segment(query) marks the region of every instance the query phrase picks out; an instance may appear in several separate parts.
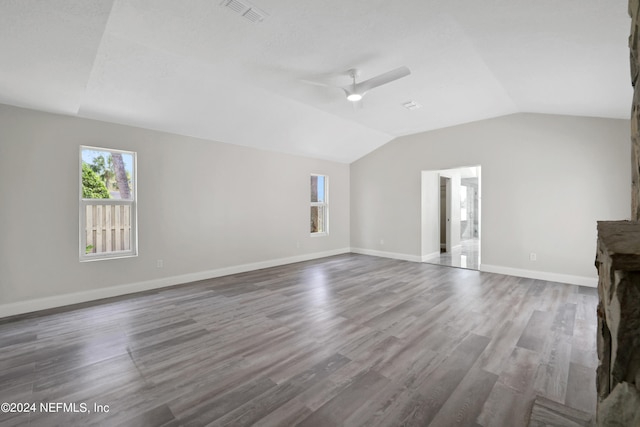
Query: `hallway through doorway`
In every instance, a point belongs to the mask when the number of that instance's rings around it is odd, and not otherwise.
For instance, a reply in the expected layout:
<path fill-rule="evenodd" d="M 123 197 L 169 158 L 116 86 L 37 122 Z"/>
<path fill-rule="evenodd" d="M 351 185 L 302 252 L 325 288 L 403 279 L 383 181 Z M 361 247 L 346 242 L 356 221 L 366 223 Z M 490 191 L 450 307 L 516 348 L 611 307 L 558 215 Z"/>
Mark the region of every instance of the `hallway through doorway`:
<path fill-rule="evenodd" d="M 478 270 L 481 262 L 480 249 L 481 188 L 480 181 L 480 166 L 474 166 L 423 172 L 423 205 L 422 258 L 423 262 L 441 265 Z"/>

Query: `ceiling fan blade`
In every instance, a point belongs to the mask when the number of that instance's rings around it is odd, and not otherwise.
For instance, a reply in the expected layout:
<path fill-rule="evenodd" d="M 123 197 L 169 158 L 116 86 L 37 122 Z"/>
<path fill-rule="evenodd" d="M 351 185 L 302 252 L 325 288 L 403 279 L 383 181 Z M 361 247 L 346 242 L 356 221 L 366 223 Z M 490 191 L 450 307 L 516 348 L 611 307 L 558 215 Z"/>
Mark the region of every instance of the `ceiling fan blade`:
<path fill-rule="evenodd" d="M 409 75 L 410 71 L 408 67 L 404 66 L 398 68 L 382 74 L 362 82 L 356 84 L 355 86 L 356 92 L 363 95 L 368 91 L 376 87 L 389 83 L 393 81 Z"/>

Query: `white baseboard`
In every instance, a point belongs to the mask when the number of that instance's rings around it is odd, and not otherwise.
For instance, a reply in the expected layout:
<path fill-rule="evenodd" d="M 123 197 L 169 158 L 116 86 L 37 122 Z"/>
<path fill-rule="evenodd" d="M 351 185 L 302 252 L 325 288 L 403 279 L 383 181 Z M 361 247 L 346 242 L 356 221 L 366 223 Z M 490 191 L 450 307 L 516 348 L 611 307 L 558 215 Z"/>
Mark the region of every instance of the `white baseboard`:
<path fill-rule="evenodd" d="M 421 262 L 424 262 L 430 258 L 434 257 L 435 259 L 436 255 L 438 257 L 440 256 L 442 252 L 434 252 L 429 254 L 421 256 Z"/>
<path fill-rule="evenodd" d="M 332 256 L 351 252 L 349 247 L 341 249 L 258 262 L 187 274 L 109 287 L 30 300 L 0 305 L 0 318 L 81 303 L 161 288 L 240 273 L 289 264 Z"/>
<path fill-rule="evenodd" d="M 394 259 L 409 261 L 414 262 L 422 262 L 422 257 L 415 255 L 406 254 L 390 252 L 359 248 L 351 248 L 351 252 L 359 254 L 375 256 Z"/>
<path fill-rule="evenodd" d="M 512 268 L 485 264 L 480 264 L 480 271 L 507 275 L 541 280 L 572 284 L 582 286 L 597 288 L 598 282 L 598 278 L 570 275 L 555 273 Z"/>
<path fill-rule="evenodd" d="M 416 262 L 422 262 L 424 258 L 437 254 L 429 254 L 423 257 L 414 255 L 357 248 L 343 248 L 335 250 L 270 260 L 175 276 L 85 291 L 23 301 L 0 305 L 0 318 L 97 300 L 161 288 L 256 270 L 322 258 L 351 252 L 366 255 Z M 572 284 L 597 288 L 598 278 L 577 276 L 481 264 L 479 271 L 550 281 Z"/>

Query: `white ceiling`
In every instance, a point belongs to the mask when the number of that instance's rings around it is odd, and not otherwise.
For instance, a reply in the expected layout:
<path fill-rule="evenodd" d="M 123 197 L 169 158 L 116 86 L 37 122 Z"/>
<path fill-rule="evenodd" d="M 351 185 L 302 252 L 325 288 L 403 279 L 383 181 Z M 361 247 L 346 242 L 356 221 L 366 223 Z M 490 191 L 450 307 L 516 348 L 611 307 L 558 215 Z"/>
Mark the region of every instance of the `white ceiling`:
<path fill-rule="evenodd" d="M 625 0 L 314 0 L 252 0 L 252 4 L 270 14 L 263 22 L 253 23 L 219 4 L 221 0 L 0 0 L 0 103 L 137 126 L 231 143 L 350 163 L 396 137 L 517 112 L 534 112 L 628 119 L 632 97 L 627 45 L 630 23 Z M 411 75 L 368 92 L 361 109 L 354 109 L 341 90 L 316 84 L 348 85 L 347 69 L 359 68 L 362 81 L 403 65 L 410 67 Z M 412 99 L 424 107 L 408 112 L 401 104 Z"/>

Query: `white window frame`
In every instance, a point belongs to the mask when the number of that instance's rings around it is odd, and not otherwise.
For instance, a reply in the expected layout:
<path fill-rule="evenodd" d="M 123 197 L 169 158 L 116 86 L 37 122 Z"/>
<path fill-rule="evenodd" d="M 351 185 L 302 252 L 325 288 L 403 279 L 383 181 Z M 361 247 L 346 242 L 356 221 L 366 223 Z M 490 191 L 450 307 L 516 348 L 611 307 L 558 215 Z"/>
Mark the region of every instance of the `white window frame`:
<path fill-rule="evenodd" d="M 324 212 L 323 219 L 323 232 L 310 232 L 311 237 L 323 236 L 327 236 L 329 233 L 329 178 L 327 175 L 319 174 L 311 174 L 310 178 L 314 176 L 320 177 L 320 176 L 324 178 L 324 202 L 310 202 L 310 206 L 309 215 L 311 211 L 311 207 L 317 207 L 321 208 Z"/>
<path fill-rule="evenodd" d="M 110 259 L 115 259 L 135 257 L 138 255 L 137 212 L 137 152 L 131 151 L 100 147 L 90 146 L 80 146 L 79 153 L 79 256 L 80 262 L 96 261 Z M 131 176 L 133 184 L 133 188 L 131 192 L 132 199 L 83 199 L 82 165 L 83 161 L 82 156 L 83 150 L 106 151 L 106 152 L 128 154 L 133 156 Z M 104 205 L 108 206 L 121 205 L 130 206 L 130 250 L 86 254 L 87 243 L 86 232 L 86 208 L 90 205 Z"/>

